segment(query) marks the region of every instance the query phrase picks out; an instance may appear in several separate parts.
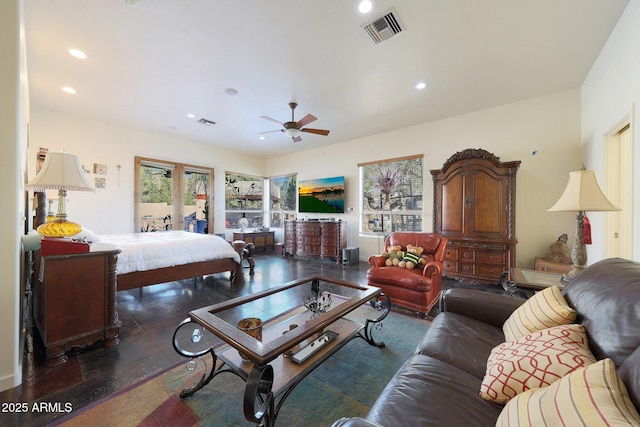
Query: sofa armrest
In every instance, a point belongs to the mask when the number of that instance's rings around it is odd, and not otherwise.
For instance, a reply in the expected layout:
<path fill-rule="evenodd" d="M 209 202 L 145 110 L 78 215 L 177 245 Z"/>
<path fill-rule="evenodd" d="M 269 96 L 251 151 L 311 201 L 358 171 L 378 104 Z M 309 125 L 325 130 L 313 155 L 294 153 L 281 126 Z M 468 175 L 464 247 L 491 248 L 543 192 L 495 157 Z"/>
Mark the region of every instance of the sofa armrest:
<path fill-rule="evenodd" d="M 368 261 L 371 266 L 374 267 L 381 267 L 385 266 L 386 259 L 384 256 L 378 255 L 372 255 L 374 256 L 370 256 Z"/>
<path fill-rule="evenodd" d="M 423 270 L 422 275 L 426 277 L 430 277 L 442 275 L 442 272 L 443 268 L 442 263 L 435 261 L 430 261 L 424 266 Z"/>
<path fill-rule="evenodd" d="M 351 418 L 342 418 L 336 421 L 331 427 L 384 427 L 379 424 L 359 417 L 355 417 Z"/>
<path fill-rule="evenodd" d="M 456 288 L 451 288 L 443 292 L 439 303 L 441 312 L 451 312 L 464 315 L 471 318 L 499 327 L 501 327 L 511 314 L 521 305 L 526 301 L 524 299 L 486 292 L 477 290 Z"/>

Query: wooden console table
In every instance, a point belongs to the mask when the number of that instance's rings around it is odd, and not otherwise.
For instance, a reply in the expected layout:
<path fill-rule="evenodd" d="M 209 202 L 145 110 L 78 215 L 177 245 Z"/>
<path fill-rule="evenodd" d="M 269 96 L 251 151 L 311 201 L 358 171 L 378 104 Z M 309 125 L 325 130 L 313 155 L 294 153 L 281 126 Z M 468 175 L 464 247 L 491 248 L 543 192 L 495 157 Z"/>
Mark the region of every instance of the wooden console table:
<path fill-rule="evenodd" d="M 275 242 L 274 231 L 247 231 L 243 232 L 233 232 L 233 240 L 243 240 L 246 244 L 253 243 L 256 248 L 261 248 L 264 250 L 268 247 L 273 250 L 275 247 Z"/>
<path fill-rule="evenodd" d="M 42 256 L 38 253 L 35 261 L 34 320 L 46 349 L 47 366 L 55 366 L 63 363 L 67 360 L 66 351 L 74 347 L 84 348 L 103 338 L 105 347 L 112 347 L 118 344 L 120 323 L 116 309 L 116 268 L 117 254 L 121 252 L 118 248 L 70 255 Z"/>

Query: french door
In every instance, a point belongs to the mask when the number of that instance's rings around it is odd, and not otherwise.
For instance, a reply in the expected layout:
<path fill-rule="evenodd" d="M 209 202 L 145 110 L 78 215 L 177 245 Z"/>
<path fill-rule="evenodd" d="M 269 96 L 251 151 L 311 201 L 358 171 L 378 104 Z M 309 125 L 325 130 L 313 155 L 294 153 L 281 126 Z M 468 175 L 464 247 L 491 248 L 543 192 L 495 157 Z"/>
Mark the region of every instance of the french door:
<path fill-rule="evenodd" d="M 141 232 L 152 232 L 174 230 L 182 230 L 201 233 L 213 233 L 213 190 L 214 170 L 211 168 L 140 157 L 135 157 L 135 179 L 136 185 L 134 209 L 135 224 L 135 230 Z"/>

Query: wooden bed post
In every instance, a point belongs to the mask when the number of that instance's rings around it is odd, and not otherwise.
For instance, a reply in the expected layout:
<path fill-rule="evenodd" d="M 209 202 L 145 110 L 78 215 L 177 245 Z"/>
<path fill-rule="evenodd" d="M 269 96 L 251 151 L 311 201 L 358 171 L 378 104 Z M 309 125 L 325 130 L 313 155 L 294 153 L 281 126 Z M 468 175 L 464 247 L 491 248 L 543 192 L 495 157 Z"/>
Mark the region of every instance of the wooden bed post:
<path fill-rule="evenodd" d="M 245 247 L 245 241 L 233 241 L 232 245 L 234 249 L 240 256 L 240 261 L 237 266 L 235 272 L 232 272 L 231 277 L 232 283 L 235 285 L 240 285 L 244 284 L 244 277 L 242 263 L 243 255 L 243 251 Z"/>

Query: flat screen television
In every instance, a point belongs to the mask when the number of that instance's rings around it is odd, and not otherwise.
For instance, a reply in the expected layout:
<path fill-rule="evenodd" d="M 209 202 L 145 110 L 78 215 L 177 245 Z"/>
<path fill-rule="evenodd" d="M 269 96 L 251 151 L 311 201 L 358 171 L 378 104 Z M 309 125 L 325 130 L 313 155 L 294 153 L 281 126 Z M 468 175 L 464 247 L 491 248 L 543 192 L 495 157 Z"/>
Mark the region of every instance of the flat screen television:
<path fill-rule="evenodd" d="M 344 189 L 345 185 L 344 176 L 300 181 L 298 181 L 299 213 L 344 213 Z"/>

